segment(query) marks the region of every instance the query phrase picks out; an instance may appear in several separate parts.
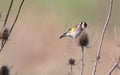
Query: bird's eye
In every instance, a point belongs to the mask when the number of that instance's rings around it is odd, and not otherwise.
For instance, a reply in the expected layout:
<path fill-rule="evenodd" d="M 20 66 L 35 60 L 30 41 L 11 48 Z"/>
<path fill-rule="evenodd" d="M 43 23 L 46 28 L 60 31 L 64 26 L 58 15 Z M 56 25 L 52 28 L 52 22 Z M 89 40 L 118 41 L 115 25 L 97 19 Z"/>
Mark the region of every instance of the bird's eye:
<path fill-rule="evenodd" d="M 77 28 L 77 25 L 74 27 Z"/>
<path fill-rule="evenodd" d="M 77 25 L 76 25 L 72 28 L 77 28 Z"/>

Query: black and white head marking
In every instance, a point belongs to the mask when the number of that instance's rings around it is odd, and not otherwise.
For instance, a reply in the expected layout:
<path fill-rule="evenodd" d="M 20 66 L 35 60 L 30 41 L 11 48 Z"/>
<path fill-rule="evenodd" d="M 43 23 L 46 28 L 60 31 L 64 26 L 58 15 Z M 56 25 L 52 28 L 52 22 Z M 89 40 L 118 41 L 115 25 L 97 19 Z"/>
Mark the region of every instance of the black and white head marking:
<path fill-rule="evenodd" d="M 81 28 L 84 29 L 87 27 L 87 23 L 85 22 L 81 22 Z"/>

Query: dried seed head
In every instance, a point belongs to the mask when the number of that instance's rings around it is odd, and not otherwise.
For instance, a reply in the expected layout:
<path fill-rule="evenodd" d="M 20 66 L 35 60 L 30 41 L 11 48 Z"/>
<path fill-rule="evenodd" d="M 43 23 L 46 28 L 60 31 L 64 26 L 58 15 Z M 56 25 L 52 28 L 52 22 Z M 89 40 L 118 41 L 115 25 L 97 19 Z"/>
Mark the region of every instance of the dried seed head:
<path fill-rule="evenodd" d="M 0 32 L 0 39 L 7 40 L 8 40 L 9 30 L 9 29 L 5 27 L 6 28 L 2 28 L 4 29 Z"/>
<path fill-rule="evenodd" d="M 9 70 L 7 66 L 2 66 L 0 71 L 0 75 L 9 75 Z"/>
<path fill-rule="evenodd" d="M 69 61 L 69 65 L 75 65 L 75 59 L 70 58 Z"/>
<path fill-rule="evenodd" d="M 78 46 L 85 47 L 89 44 L 89 38 L 87 32 L 83 31 L 79 37 L 77 38 L 77 42 Z"/>

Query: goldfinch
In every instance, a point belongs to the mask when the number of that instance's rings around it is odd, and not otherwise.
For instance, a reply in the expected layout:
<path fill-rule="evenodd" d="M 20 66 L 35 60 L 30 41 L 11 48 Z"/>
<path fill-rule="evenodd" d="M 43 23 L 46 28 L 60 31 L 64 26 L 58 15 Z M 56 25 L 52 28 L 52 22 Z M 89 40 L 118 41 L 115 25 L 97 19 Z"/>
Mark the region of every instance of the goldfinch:
<path fill-rule="evenodd" d="M 67 31 L 60 36 L 59 39 L 63 38 L 64 37 L 68 37 L 77 38 L 81 33 L 87 26 L 87 23 L 86 22 L 82 22 L 79 24 L 77 24 L 68 29 L 68 31 Z"/>

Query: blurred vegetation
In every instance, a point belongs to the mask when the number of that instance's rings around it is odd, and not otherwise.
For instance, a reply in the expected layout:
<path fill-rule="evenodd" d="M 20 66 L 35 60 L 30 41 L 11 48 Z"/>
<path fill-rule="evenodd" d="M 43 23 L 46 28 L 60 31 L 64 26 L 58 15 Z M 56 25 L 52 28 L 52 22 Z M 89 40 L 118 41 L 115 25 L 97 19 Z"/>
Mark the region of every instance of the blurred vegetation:
<path fill-rule="evenodd" d="M 65 16 L 66 20 L 68 20 L 70 22 L 77 22 L 85 20 L 89 22 L 91 22 L 91 21 L 96 23 L 99 22 L 104 22 L 106 18 L 108 11 L 109 4 L 110 0 L 73 0 L 75 1 L 71 0 L 39 0 L 36 5 L 40 5 L 37 7 L 42 7 L 44 9 L 51 9 L 51 8 L 58 12 L 58 14 L 63 15 Z M 111 20 L 113 20 L 110 22 L 114 22 L 120 24 L 119 20 L 120 18 L 118 15 L 119 15 L 120 11 L 120 4 L 119 6 L 120 0 L 115 0 L 114 3 L 113 7 L 114 11 L 113 9 Z"/>
<path fill-rule="evenodd" d="M 100 23 L 105 21 L 106 17 L 108 12 L 109 0 L 73 0 L 75 1 L 71 0 L 25 0 L 25 3 L 28 5 L 23 7 L 29 8 L 30 7 L 34 7 L 38 9 L 39 10 L 40 8 L 40 11 L 51 10 L 61 16 L 65 20 L 66 24 L 70 23 L 74 23 L 78 22 L 77 23 L 81 21 L 93 22 L 95 23 L 99 22 Z M 114 25 L 116 22 L 116 25 L 120 24 L 120 20 L 119 22 L 120 17 L 118 16 L 120 12 L 120 0 L 115 0 L 114 2 L 112 15 L 111 20 L 111 21 Z M 9 5 L 10 1 L 11 0 L 1 0 L 0 3 L 0 11 L 2 14 L 3 17 L 5 15 Z M 16 5 L 14 5 L 15 8 L 17 4 L 18 5 L 20 0 L 16 0 L 14 1 Z"/>
<path fill-rule="evenodd" d="M 66 40 L 61 41 L 57 38 L 68 28 L 69 28 L 68 24 L 69 25 L 81 22 L 81 21 L 85 21 L 89 24 L 88 26 L 97 30 L 99 30 L 95 32 L 95 39 L 91 42 L 95 43 L 99 38 L 99 34 L 101 33 L 101 28 L 105 22 L 108 13 L 109 1 L 111 0 L 25 0 L 25 4 L 24 2 L 19 18 L 20 16 L 19 21 L 17 21 L 18 25 L 15 25 L 16 29 L 11 37 L 9 42 L 8 45 L 5 50 L 6 52 L 1 54 L 0 59 L 1 59 L 0 64 L 5 63 L 12 65 L 11 64 L 18 68 L 14 71 L 18 71 L 20 73 L 22 72 L 23 74 L 18 74 L 21 75 L 46 75 L 42 73 L 48 71 L 48 74 L 53 75 L 61 74 L 62 73 L 64 75 L 64 72 L 66 75 L 66 70 L 65 66 L 61 66 L 66 63 L 63 59 L 64 53 L 69 56 L 72 55 L 73 57 L 77 57 L 78 60 L 80 56 L 79 53 L 80 49 L 73 48 L 71 47 L 73 43 L 70 41 L 64 41 Z M 119 55 L 119 49 L 114 47 L 115 44 L 113 35 L 110 35 L 110 38 L 106 37 L 105 42 L 103 53 L 102 52 L 103 57 L 102 61 L 111 60 L 110 56 L 109 58 L 109 53 L 111 53 L 114 55 Z M 120 9 L 120 0 L 114 0 L 114 2 L 112 14 L 110 21 L 110 25 L 119 25 L 116 27 L 120 28 L 120 15 L 119 17 Z M 0 0 L 0 12 L 2 16 L 0 20 L 0 27 L 3 23 L 11 0 Z M 21 0 L 14 0 L 14 4 L 9 18 L 10 22 L 13 22 L 13 17 L 15 17 L 18 8 Z M 90 68 L 92 61 L 91 63 L 92 56 L 93 58 L 95 51 L 96 53 L 96 46 L 93 50 L 94 46 L 92 49 L 87 51 L 88 53 L 89 54 L 85 57 L 90 57 L 90 58 L 86 60 L 90 61 L 88 68 L 89 66 Z M 104 73 L 104 69 L 106 72 L 106 68 L 101 69 L 102 66 L 105 65 L 105 67 L 109 65 L 110 67 L 110 63 L 112 64 L 114 63 L 110 61 L 106 66 L 106 62 L 102 62 L 102 64 L 100 64 L 100 72 L 98 73 Z M 65 28 L 65 30 L 61 30 L 61 28 Z M 90 72 L 86 72 L 87 74 L 92 73 Z M 100 28 L 97 28 L 99 24 Z M 77 49 L 74 52 L 73 49 Z M 6 23 L 10 25 L 11 23 Z M 60 25 L 62 26 L 60 29 Z M 56 66 L 58 66 L 57 70 Z M 106 41 L 107 38 L 107 43 Z M 92 50 L 93 52 L 90 51 Z M 109 50 L 114 50 L 112 51 Z M 61 72 L 64 71 L 63 73 Z"/>
<path fill-rule="evenodd" d="M 7 14 L 7 13 L 11 0 L 0 0 L 0 15 L 1 13 L 0 25 L 2 25 L 4 21 Z M 15 14 L 15 16 L 17 11 L 21 0 L 14 0 L 14 1 L 10 15 L 9 19 L 12 15 L 12 18 L 14 14 Z"/>

